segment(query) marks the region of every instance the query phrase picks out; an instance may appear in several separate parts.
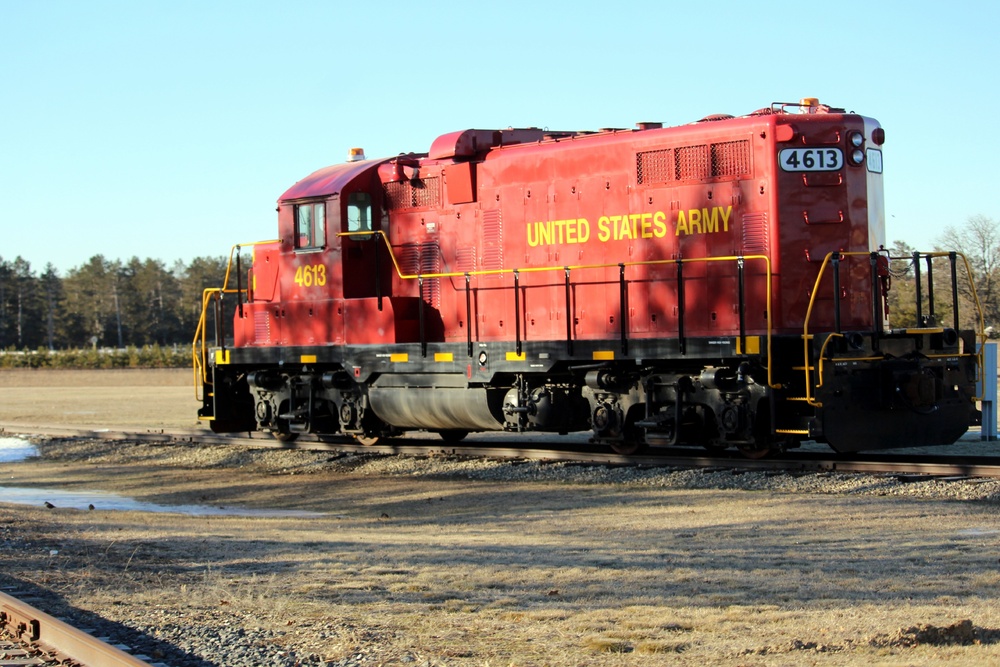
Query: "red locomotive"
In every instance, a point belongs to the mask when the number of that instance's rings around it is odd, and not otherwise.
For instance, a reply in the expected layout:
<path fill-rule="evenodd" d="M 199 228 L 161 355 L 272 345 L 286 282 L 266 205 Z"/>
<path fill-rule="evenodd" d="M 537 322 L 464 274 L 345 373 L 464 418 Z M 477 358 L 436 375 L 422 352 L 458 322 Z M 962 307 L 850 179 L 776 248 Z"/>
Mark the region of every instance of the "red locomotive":
<path fill-rule="evenodd" d="M 237 245 L 234 271 L 223 288 L 206 292 L 206 311 L 214 303 L 219 322 L 224 301 L 233 312 L 232 331 L 217 331 L 214 350 L 207 350 L 204 324 L 196 339 L 196 362 L 204 388 L 201 415 L 218 432 L 265 430 L 285 439 L 304 433 L 352 435 L 364 443 L 412 430 L 428 430 L 455 441 L 474 431 L 590 431 L 593 439 L 626 454 L 640 447 L 698 443 L 710 448 L 735 447 L 754 455 L 816 439 L 842 451 L 952 443 L 975 420 L 976 333 L 958 328 L 958 300 L 953 287 L 954 323 L 938 323 L 933 314 L 903 328 L 888 321 L 882 173 L 883 130 L 875 120 L 807 100 L 777 104 L 742 117 L 714 116 L 678 128 L 643 122 L 633 130 L 555 132 L 541 129 L 466 130 L 440 136 L 425 153 L 370 160 L 355 148 L 348 162 L 319 170 L 293 185 L 278 201 L 278 240 L 251 244 L 253 265 L 244 273 Z M 929 253 L 926 257 L 950 261 L 954 286 L 956 253 Z"/>

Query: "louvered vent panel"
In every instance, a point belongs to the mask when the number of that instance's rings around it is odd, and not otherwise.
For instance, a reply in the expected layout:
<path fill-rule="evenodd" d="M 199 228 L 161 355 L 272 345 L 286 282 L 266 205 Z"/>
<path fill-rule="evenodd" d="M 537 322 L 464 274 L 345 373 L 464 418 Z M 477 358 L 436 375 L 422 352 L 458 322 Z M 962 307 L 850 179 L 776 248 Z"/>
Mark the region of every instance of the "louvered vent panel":
<path fill-rule="evenodd" d="M 744 254 L 767 254 L 769 246 L 768 221 L 766 212 L 742 215 L 742 248 Z"/>
<path fill-rule="evenodd" d="M 502 216 L 500 210 L 483 211 L 483 223 L 481 227 L 482 239 L 482 270 L 499 270 L 503 268 L 504 257 L 503 252 L 503 233 Z M 498 278 L 498 274 L 486 277 Z"/>
<path fill-rule="evenodd" d="M 435 241 L 422 244 L 420 251 L 420 274 L 435 274 L 441 272 L 441 256 L 439 244 Z M 436 308 L 440 306 L 440 278 L 431 278 L 423 280 L 423 287 L 421 295 L 425 302 Z"/>
<path fill-rule="evenodd" d="M 456 270 L 463 273 L 476 271 L 476 260 L 477 256 L 475 247 L 469 246 L 456 249 Z"/>
<path fill-rule="evenodd" d="M 441 272 L 441 254 L 437 241 L 420 244 L 404 244 L 398 250 L 400 267 L 404 274 L 410 276 L 421 276 Z M 440 278 L 424 278 L 421 290 L 421 296 L 427 304 L 433 307 L 440 307 Z M 415 282 L 418 278 L 412 278 Z"/>
<path fill-rule="evenodd" d="M 271 343 L 270 330 L 270 316 L 268 312 L 259 310 L 254 312 L 254 337 L 256 343 Z"/>
<path fill-rule="evenodd" d="M 400 267 L 404 275 L 415 275 L 420 273 L 420 246 L 417 244 L 403 244 L 397 248 Z"/>

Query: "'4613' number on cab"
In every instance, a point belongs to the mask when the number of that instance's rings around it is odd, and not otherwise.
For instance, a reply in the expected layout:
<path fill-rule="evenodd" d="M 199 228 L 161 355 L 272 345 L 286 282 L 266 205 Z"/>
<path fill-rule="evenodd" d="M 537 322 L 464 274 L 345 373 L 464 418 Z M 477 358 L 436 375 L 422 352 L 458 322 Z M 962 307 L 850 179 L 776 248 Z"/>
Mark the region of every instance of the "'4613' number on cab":
<path fill-rule="evenodd" d="M 326 285 L 327 278 L 325 265 L 321 264 L 316 264 L 312 265 L 298 266 L 294 278 L 295 284 L 301 287 L 310 287 L 314 286 L 321 287 Z"/>

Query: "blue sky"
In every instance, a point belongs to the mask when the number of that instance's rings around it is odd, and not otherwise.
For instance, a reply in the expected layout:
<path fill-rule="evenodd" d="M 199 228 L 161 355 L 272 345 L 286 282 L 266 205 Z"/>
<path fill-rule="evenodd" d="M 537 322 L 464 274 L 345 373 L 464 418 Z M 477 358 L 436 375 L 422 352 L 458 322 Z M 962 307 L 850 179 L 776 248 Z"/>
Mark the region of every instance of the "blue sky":
<path fill-rule="evenodd" d="M 998 2 L 751 2 L 722 0 L 694 3 L 519 2 L 353 2 L 284 0 L 280 2 L 0 0 L 0 258 L 23 256 L 38 273 L 51 261 L 62 273 L 99 253 L 110 259 L 157 258 L 166 262 L 227 253 L 232 245 L 275 236 L 275 200 L 290 185 L 318 168 L 345 160 L 349 147 L 362 146 L 370 158 L 427 150 L 435 136 L 458 129 L 533 126 L 570 130 L 633 126 L 640 120 L 682 124 L 716 112 L 743 114 L 772 103 L 810 96 L 878 119 L 887 130 L 884 151 L 888 236 L 928 250 L 947 225 L 959 227 L 973 214 L 1000 219 L 995 175 L 1000 139 L 992 118 L 1000 112 Z"/>

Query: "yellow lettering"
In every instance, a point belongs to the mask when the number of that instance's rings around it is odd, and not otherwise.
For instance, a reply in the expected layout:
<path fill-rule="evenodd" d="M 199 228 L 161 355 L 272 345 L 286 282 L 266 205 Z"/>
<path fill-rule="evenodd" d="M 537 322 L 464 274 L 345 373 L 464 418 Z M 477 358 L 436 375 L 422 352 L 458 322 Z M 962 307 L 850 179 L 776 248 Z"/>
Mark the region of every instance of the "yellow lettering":
<path fill-rule="evenodd" d="M 596 239 L 601 242 L 641 239 L 665 238 L 669 231 L 668 213 L 663 211 L 640 213 L 625 213 L 620 215 L 600 216 L 597 221 Z M 536 221 L 526 225 L 527 246 L 531 247 L 586 243 L 591 239 L 591 225 L 587 218 L 571 218 L 560 220 Z M 728 231 L 728 223 L 732 210 L 732 206 L 726 208 L 721 207 L 678 210 L 675 231 L 675 236 L 717 232 L 721 229 Z M 307 277 L 303 274 L 298 280 L 303 282 L 319 278 L 313 276 Z"/>
<path fill-rule="evenodd" d="M 315 265 L 307 265 L 297 267 L 294 277 L 294 282 L 301 287 L 325 286 L 327 281 L 325 264 L 317 264 Z"/>
<path fill-rule="evenodd" d="M 641 238 L 647 239 L 653 236 L 651 229 L 652 229 L 652 225 L 651 221 L 652 217 L 652 213 L 643 213 L 641 216 Z"/>
<path fill-rule="evenodd" d="M 710 213 L 707 208 L 703 208 L 702 211 L 703 220 L 705 220 L 705 233 L 714 233 L 719 231 L 718 215 L 719 207 L 713 207 Z"/>
<path fill-rule="evenodd" d="M 701 210 L 697 209 L 692 209 L 688 211 L 689 219 L 689 233 L 693 234 L 696 233 L 703 233 L 701 225 Z M 697 229 L 697 232 L 694 230 Z"/>
<path fill-rule="evenodd" d="M 732 205 L 731 205 L 724 209 L 718 209 L 721 211 L 724 229 L 725 232 L 728 232 L 728 222 L 730 215 L 732 211 Z"/>
<path fill-rule="evenodd" d="M 558 230 L 558 239 L 557 243 L 562 244 L 564 243 L 564 228 L 568 220 L 557 220 L 552 223 L 554 227 Z M 555 237 L 555 230 L 552 235 Z"/>
<path fill-rule="evenodd" d="M 616 240 L 620 240 L 626 238 L 632 238 L 631 229 L 629 222 L 629 215 L 623 216 L 614 216 L 620 218 L 620 224 L 617 231 Z"/>
<path fill-rule="evenodd" d="M 654 229 L 653 233 L 656 238 L 664 238 L 667 232 L 667 228 L 665 223 L 666 215 L 663 211 L 658 211 L 653 214 L 653 225 Z"/>
<path fill-rule="evenodd" d="M 537 231 L 537 228 L 540 223 L 536 222 L 528 225 L 527 230 L 527 240 L 529 247 L 536 247 L 539 243 Z M 535 233 L 533 235 L 533 229 Z"/>
<path fill-rule="evenodd" d="M 620 229 L 621 216 L 610 216 L 609 219 L 612 225 L 611 230 L 614 241 L 620 239 L 619 233 Z"/>
<path fill-rule="evenodd" d="M 539 244 L 550 245 L 552 244 L 552 232 L 551 221 L 547 221 L 544 223 L 540 223 L 539 232 Z"/>

